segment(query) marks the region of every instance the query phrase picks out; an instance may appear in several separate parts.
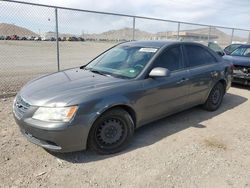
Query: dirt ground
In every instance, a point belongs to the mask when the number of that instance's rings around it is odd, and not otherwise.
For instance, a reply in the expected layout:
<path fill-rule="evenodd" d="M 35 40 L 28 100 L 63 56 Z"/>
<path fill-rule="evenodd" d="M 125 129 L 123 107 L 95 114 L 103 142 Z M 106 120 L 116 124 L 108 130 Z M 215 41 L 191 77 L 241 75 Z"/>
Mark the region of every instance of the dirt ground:
<path fill-rule="evenodd" d="M 250 187 L 250 117 L 249 113 L 250 107 L 250 93 L 249 88 L 236 87 L 232 87 L 226 95 L 220 109 L 215 112 L 207 112 L 198 107 L 191 109 L 147 125 L 136 131 L 133 142 L 126 150 L 118 154 L 106 156 L 100 156 L 90 151 L 86 151 L 63 154 L 52 154 L 39 147 L 28 142 L 21 134 L 12 117 L 11 109 L 13 98 L 0 99 L 0 187 L 132 187 L 217 187 L 233 187 L 237 188 L 242 187 Z"/>

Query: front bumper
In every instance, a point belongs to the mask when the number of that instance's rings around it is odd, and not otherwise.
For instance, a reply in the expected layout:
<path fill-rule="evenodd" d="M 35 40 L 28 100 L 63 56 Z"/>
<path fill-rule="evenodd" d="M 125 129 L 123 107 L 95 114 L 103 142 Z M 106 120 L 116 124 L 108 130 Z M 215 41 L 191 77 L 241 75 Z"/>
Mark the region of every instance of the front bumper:
<path fill-rule="evenodd" d="M 20 129 L 22 134 L 31 142 L 42 147 L 52 151 L 59 152 L 69 152 L 83 150 L 87 148 L 87 143 L 88 135 L 94 119 L 96 115 L 94 112 L 90 113 L 89 110 L 84 110 L 80 105 L 73 120 L 69 122 L 47 122 L 34 119 L 32 117 L 35 112 L 38 108 L 37 106 L 33 106 L 27 101 L 19 95 L 17 95 L 14 101 L 13 108 L 13 112 L 14 118 Z"/>
<path fill-rule="evenodd" d="M 238 74 L 234 73 L 233 76 L 232 82 L 235 83 L 246 85 L 250 85 L 250 74 L 247 73 L 243 74 L 245 73 L 241 74 Z"/>
<path fill-rule="evenodd" d="M 235 83 L 246 85 L 250 85 L 250 67 L 246 66 L 238 65 L 234 65 L 235 67 L 233 71 L 233 78 L 232 82 Z"/>
<path fill-rule="evenodd" d="M 30 105 L 24 100 L 19 96 L 14 100 L 13 111 L 14 118 L 20 129 L 22 134 L 31 142 L 42 147 L 52 151 L 61 152 L 67 152 L 83 150 L 87 148 L 87 142 L 88 134 L 92 124 L 91 121 L 91 114 L 87 114 L 83 115 L 77 113 L 72 121 L 67 123 L 63 122 L 46 122 L 38 120 L 33 119 L 32 117 L 34 113 L 38 107 L 32 106 Z"/>
<path fill-rule="evenodd" d="M 15 115 L 14 115 L 16 123 L 18 124 L 22 134 L 31 142 L 44 148 L 52 151 L 59 152 L 66 152 L 77 151 L 86 149 L 87 141 L 88 134 L 89 130 L 88 126 L 84 126 L 79 124 L 56 123 L 52 123 L 44 122 L 30 118 L 21 120 L 17 119 Z M 48 129 L 43 127 L 53 127 L 53 129 Z"/>

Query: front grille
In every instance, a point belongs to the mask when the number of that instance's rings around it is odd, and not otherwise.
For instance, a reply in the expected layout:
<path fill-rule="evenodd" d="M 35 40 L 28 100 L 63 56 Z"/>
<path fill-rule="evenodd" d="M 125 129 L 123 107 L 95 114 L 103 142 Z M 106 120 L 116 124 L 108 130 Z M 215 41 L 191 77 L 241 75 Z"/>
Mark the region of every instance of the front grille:
<path fill-rule="evenodd" d="M 239 72 L 247 74 L 250 74 L 250 67 L 237 65 L 234 65 L 235 69 L 234 67 L 234 72 Z"/>
<path fill-rule="evenodd" d="M 14 105 L 13 112 L 14 110 L 14 113 L 18 119 L 21 119 L 27 110 L 29 109 L 30 105 L 30 104 L 23 99 L 19 94 L 16 98 Z"/>

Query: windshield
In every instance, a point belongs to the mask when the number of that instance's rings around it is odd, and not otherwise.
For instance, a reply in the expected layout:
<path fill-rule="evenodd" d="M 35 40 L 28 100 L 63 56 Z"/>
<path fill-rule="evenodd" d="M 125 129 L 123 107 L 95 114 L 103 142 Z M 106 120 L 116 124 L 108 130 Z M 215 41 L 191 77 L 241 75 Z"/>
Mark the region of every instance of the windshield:
<path fill-rule="evenodd" d="M 250 47 L 240 47 L 238 48 L 231 53 L 232 56 L 243 56 L 250 57 Z"/>
<path fill-rule="evenodd" d="M 243 44 L 232 44 L 228 46 L 225 48 L 225 50 L 228 54 L 232 53 L 235 49 L 241 46 Z"/>
<path fill-rule="evenodd" d="M 109 50 L 95 59 L 86 66 L 85 68 L 90 70 L 91 71 L 96 71 L 96 72 L 116 77 L 125 78 L 134 78 L 138 75 L 139 75 L 146 65 L 156 52 L 159 49 L 155 48 L 141 47 L 122 46 L 118 46 Z"/>

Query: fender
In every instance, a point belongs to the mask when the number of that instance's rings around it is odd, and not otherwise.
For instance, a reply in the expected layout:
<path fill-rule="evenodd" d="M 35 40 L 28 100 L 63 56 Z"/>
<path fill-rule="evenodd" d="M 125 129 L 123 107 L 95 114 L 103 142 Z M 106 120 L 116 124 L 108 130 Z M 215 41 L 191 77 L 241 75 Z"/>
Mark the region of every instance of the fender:
<path fill-rule="evenodd" d="M 226 77 L 221 77 L 215 82 L 213 82 L 213 84 L 210 88 L 207 94 L 206 95 L 205 99 L 204 100 L 205 103 L 206 101 L 207 100 L 209 95 L 214 87 L 217 83 L 222 81 L 225 82 L 226 86 L 225 84 L 225 93 L 226 93 L 228 82 L 225 78 Z"/>
<path fill-rule="evenodd" d="M 96 104 L 95 108 L 97 109 L 95 114 L 90 123 L 91 123 L 91 127 L 98 118 L 106 111 L 117 106 L 125 106 L 131 109 L 132 109 L 136 117 L 136 111 L 134 110 L 134 106 L 128 98 L 122 95 L 118 95 L 120 96 L 111 96 L 107 97 L 102 100 L 97 104 Z M 135 124 L 137 123 L 132 120 L 133 124 Z"/>

